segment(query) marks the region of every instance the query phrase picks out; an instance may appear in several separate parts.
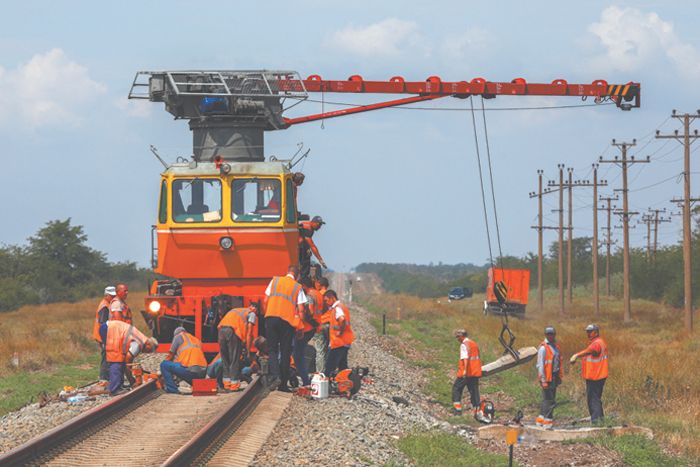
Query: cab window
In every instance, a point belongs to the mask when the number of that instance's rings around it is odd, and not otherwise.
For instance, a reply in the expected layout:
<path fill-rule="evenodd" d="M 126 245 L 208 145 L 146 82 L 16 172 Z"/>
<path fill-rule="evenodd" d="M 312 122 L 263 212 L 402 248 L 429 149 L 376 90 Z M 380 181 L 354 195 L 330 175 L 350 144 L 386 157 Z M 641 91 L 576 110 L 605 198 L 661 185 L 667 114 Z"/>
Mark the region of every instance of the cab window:
<path fill-rule="evenodd" d="M 292 223 L 296 224 L 297 220 L 296 203 L 293 184 L 291 178 L 287 178 L 286 183 L 287 202 L 286 205 L 286 219 L 288 223 Z"/>
<path fill-rule="evenodd" d="M 263 179 L 256 177 L 248 178 L 235 179 L 232 183 L 231 189 L 232 199 L 232 210 L 231 217 L 236 222 L 278 222 L 281 217 L 280 213 L 281 205 L 281 184 L 279 180 L 275 179 Z"/>
<path fill-rule="evenodd" d="M 177 179 L 172 182 L 172 207 L 173 221 L 179 223 L 206 222 L 219 222 L 222 218 L 221 210 L 222 208 L 222 198 L 221 181 L 217 179 L 203 179 L 196 177 L 188 179 Z"/>
<path fill-rule="evenodd" d="M 159 207 L 158 222 L 162 224 L 167 222 L 167 192 L 168 194 L 167 185 L 167 181 L 163 180 L 161 188 Z"/>

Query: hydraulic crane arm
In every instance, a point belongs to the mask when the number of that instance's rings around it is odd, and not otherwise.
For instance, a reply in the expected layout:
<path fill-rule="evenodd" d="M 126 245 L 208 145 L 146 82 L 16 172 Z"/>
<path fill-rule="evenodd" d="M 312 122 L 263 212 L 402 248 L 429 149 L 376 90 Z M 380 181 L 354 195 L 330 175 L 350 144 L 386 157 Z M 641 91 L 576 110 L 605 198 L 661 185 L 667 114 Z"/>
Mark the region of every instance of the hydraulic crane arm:
<path fill-rule="evenodd" d="M 450 96 L 460 98 L 466 98 L 473 95 L 480 95 L 486 98 L 494 98 L 499 95 L 563 96 L 594 97 L 597 103 L 612 99 L 621 110 L 629 110 L 640 105 L 640 83 L 630 83 L 623 85 L 609 85 L 605 80 L 597 80 L 590 84 L 570 84 L 560 78 L 548 84 L 527 83 L 522 77 L 507 83 L 488 82 L 481 78 L 476 78 L 469 82 L 443 82 L 437 75 L 420 82 L 407 82 L 401 77 L 394 77 L 387 81 L 365 81 L 361 76 L 355 75 L 344 81 L 324 80 L 316 74 L 302 81 L 304 89 L 308 92 L 394 94 L 418 94 L 415 98 L 402 99 L 292 119 L 285 118 L 285 122 L 288 127 L 294 124 L 346 115 L 361 112 Z M 297 84 L 291 81 L 286 81 L 288 91 L 294 90 Z M 287 87 L 282 84 L 281 89 Z"/>

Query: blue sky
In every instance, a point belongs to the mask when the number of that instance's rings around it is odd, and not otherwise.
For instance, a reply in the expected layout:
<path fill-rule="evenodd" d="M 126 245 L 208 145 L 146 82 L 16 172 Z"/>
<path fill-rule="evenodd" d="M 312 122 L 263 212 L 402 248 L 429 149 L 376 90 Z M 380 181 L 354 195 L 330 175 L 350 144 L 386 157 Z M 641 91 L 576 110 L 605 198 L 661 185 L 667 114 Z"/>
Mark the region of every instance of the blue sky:
<path fill-rule="evenodd" d="M 650 208 L 680 211 L 667 200 L 684 192 L 676 177 L 683 169 L 681 145 L 672 140 L 654 140 L 654 130 L 670 133 L 681 125 L 669 116 L 672 109 L 691 113 L 700 108 L 700 36 L 695 2 L 664 2 L 520 2 L 246 2 L 4 2 L 0 25 L 0 149 L 4 175 L 0 190 L 0 243 L 21 244 L 49 220 L 70 218 L 84 226 L 91 246 L 107 253 L 110 261 L 135 261 L 145 266 L 150 256 L 150 226 L 155 223 L 161 164 L 148 152 L 151 144 L 171 159 L 191 154 L 192 138 L 185 121 L 174 121 L 161 105 L 125 99 L 136 71 L 195 69 L 288 69 L 333 80 L 361 74 L 366 80 L 387 80 L 396 75 L 415 82 L 437 75 L 445 81 L 471 80 L 508 81 L 520 77 L 534 83 L 561 79 L 586 85 L 600 78 L 611 83 L 641 82 L 643 108 L 624 113 L 612 106 L 540 110 L 496 110 L 583 104 L 578 98 L 502 97 L 485 102 L 502 252 L 517 255 L 536 250 L 537 203 L 527 195 L 537 188 L 537 169 L 544 169 L 546 179 L 556 179 L 559 162 L 575 169 L 574 179 L 591 179 L 590 167 L 602 154 L 607 160 L 620 153 L 609 142 L 639 140 L 630 153 L 653 161 L 629 169 L 631 207 L 641 212 Z M 323 216 L 327 223 L 314 239 L 329 267 L 345 270 L 366 261 L 420 263 L 484 263 L 489 256 L 469 101 L 447 98 L 402 109 L 390 109 L 301 125 L 266 135 L 266 155 L 285 159 L 295 153 L 300 142 L 311 151 L 303 169 L 308 177 L 298 197 L 302 212 Z M 591 190 L 578 188 L 574 198 L 574 236 L 592 236 Z M 326 110 L 341 108 L 328 103 L 369 103 L 383 99 L 377 95 L 325 94 Z M 598 176 L 611 182 L 598 192 L 606 196 L 621 188 L 620 168 L 603 164 Z M 679 242 L 680 217 L 660 226 L 659 239 L 663 245 Z M 311 94 L 309 101 L 291 110 L 290 117 L 320 112 L 320 96 Z M 545 197 L 545 224 L 556 225 L 558 198 Z M 646 228 L 640 225 L 631 232 L 632 246 L 646 246 Z M 483 157 L 483 115 L 476 113 Z M 694 152 L 691 167 L 693 187 L 699 170 Z M 545 243 L 556 240 L 556 231 L 545 232 Z M 497 241 L 490 208 L 491 242 Z M 621 230 L 613 232 L 621 244 Z"/>

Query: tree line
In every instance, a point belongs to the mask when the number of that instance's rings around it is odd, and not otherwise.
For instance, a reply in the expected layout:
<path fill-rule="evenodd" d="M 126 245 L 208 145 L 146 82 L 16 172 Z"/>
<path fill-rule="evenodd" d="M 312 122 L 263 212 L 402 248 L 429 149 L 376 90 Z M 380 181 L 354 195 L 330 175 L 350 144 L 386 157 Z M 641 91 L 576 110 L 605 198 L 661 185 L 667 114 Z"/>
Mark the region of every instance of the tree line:
<path fill-rule="evenodd" d="M 26 245 L 1 245 L 0 250 L 0 312 L 13 311 L 25 305 L 53 303 L 58 302 L 75 302 L 87 298 L 103 295 L 105 286 L 125 283 L 135 290 L 144 290 L 157 276 L 152 270 L 140 267 L 134 262 L 125 262 L 113 263 L 107 261 L 105 254 L 87 246 L 87 237 L 82 226 L 73 226 L 70 217 L 64 221 L 50 221 L 33 236 L 28 238 Z"/>
<path fill-rule="evenodd" d="M 630 289 L 632 297 L 664 303 L 674 307 L 682 307 L 684 300 L 683 244 L 679 243 L 657 247 L 656 258 L 645 248 L 630 248 Z M 383 263 L 363 263 L 357 267 L 357 272 L 372 272 L 382 279 L 385 290 L 389 293 L 403 293 L 424 298 L 445 297 L 452 286 L 469 287 L 476 293 L 485 292 L 488 279 L 487 272 L 489 265 L 464 272 L 458 279 L 446 279 L 444 272 L 439 268 L 450 268 L 446 266 L 435 267 L 415 266 L 409 271 L 404 265 L 394 265 Z M 593 276 L 593 258 L 592 239 L 588 237 L 572 238 L 572 287 L 592 290 Z M 538 255 L 530 252 L 520 257 L 509 255 L 497 258 L 495 265 L 507 268 L 526 269 L 530 271 L 530 292 L 536 291 L 538 278 Z M 559 246 L 557 241 L 551 243 L 543 258 L 543 283 L 545 289 L 558 288 L 558 258 Z M 623 252 L 621 247 L 616 247 L 610 257 L 610 294 L 617 297 L 623 294 L 622 282 Z M 700 209 L 696 209 L 693 216 L 694 224 L 691 240 L 692 276 L 696 279 L 700 277 Z M 606 250 L 601 247 L 598 252 L 598 278 L 601 297 L 606 293 Z M 692 286 L 695 299 L 694 307 L 700 307 L 700 281 L 694 280 Z M 568 241 L 563 242 L 564 283 L 566 287 Z"/>

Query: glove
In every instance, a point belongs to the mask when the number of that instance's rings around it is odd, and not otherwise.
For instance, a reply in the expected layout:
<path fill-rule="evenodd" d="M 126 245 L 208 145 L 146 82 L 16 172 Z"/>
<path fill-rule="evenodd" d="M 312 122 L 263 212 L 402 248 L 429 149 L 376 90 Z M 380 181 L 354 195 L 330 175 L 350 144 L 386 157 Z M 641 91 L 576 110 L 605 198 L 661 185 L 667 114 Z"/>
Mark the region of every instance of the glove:
<path fill-rule="evenodd" d="M 578 357 L 577 355 L 573 355 L 570 360 L 571 365 L 572 364 L 575 363 Z"/>
<path fill-rule="evenodd" d="M 546 382 L 542 382 L 542 388 L 544 389 L 548 389 L 549 386 L 547 382 L 545 381 Z"/>
<path fill-rule="evenodd" d="M 328 268 L 326 264 L 323 260 L 320 260 L 320 262 L 325 269 L 329 269 Z"/>

